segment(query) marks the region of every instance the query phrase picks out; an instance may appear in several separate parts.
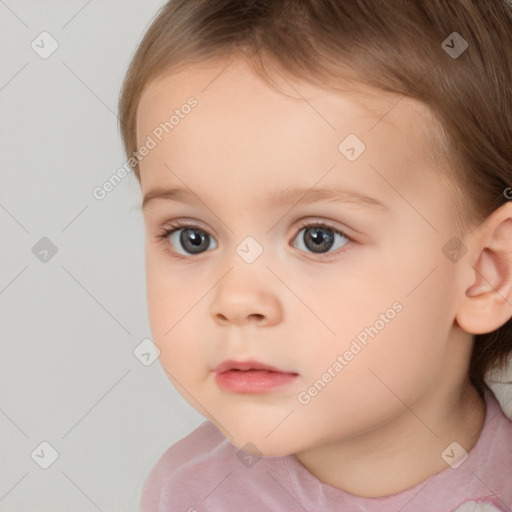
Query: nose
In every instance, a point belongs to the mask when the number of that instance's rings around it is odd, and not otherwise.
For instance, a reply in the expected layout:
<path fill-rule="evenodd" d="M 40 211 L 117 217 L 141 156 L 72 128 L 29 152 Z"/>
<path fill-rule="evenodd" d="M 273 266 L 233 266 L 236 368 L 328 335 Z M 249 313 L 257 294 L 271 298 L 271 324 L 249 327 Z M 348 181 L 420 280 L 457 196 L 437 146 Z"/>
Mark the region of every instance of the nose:
<path fill-rule="evenodd" d="M 247 315 L 247 321 L 253 322 L 259 324 L 260 324 L 264 321 L 266 317 L 262 314 L 257 313 L 255 314 L 251 314 Z M 229 318 L 224 315 L 225 314 L 219 313 L 218 312 L 217 316 L 220 321 L 225 322 L 230 322 Z"/>
<path fill-rule="evenodd" d="M 270 273 L 267 279 L 254 280 L 250 282 L 235 275 L 232 271 L 227 277 L 218 284 L 215 291 L 215 295 L 210 307 L 211 314 L 214 321 L 222 325 L 236 324 L 240 326 L 246 324 L 260 326 L 270 326 L 280 322 L 282 317 L 282 305 L 275 291 L 276 283 L 272 281 Z"/>

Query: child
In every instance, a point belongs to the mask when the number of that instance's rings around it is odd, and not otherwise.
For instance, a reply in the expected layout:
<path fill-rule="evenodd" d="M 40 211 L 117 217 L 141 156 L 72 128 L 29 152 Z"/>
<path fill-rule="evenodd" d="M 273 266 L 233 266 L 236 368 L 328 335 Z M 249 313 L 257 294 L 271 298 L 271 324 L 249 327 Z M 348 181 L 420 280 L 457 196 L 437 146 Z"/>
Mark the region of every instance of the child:
<path fill-rule="evenodd" d="M 128 161 L 141 186 L 146 234 L 146 271 L 149 320 L 162 367 L 183 397 L 208 420 L 164 453 L 145 482 L 141 504 L 142 512 L 199 511 L 410 511 L 419 512 L 512 511 L 512 424 L 484 380 L 488 371 L 505 368 L 512 350 L 512 8 L 503 0 L 172 0 L 164 5 L 142 40 L 129 67 L 120 99 L 120 124 Z"/>

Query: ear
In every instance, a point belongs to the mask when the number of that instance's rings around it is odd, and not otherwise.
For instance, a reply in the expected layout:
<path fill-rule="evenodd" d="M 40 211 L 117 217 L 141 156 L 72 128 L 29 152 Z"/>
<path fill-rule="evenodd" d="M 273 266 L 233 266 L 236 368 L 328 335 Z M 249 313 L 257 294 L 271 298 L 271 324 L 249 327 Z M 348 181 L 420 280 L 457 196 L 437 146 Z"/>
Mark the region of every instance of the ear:
<path fill-rule="evenodd" d="M 473 242 L 470 243 L 470 252 L 474 257 L 460 260 L 468 267 L 462 272 L 467 276 L 464 297 L 461 299 L 456 317 L 456 321 L 461 328 L 472 334 L 485 334 L 496 330 L 508 321 L 512 316 L 512 202 L 507 202 L 495 211 L 479 226 L 474 231 Z"/>

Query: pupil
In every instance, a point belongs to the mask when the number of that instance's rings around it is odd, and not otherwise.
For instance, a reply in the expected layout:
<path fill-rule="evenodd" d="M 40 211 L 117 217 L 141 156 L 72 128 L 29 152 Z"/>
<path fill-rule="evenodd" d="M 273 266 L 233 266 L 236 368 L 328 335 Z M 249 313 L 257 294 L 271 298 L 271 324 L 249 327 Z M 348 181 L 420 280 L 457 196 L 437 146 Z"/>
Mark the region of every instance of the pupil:
<path fill-rule="evenodd" d="M 329 250 L 332 246 L 334 238 L 332 234 L 332 230 L 327 228 L 317 227 L 312 228 L 308 228 L 304 233 L 304 241 L 306 245 L 311 250 L 318 253 Z M 312 247 L 309 246 L 308 242 L 312 242 Z"/>
<path fill-rule="evenodd" d="M 323 236 L 319 231 L 317 228 L 313 236 L 313 238 L 316 244 L 317 242 L 318 244 L 322 242 L 324 237 Z"/>
<path fill-rule="evenodd" d="M 181 244 L 189 253 L 196 254 L 207 248 L 208 244 L 209 243 L 205 243 L 206 237 L 200 230 L 195 230 L 188 228 L 182 230 L 180 237 Z M 201 247 L 204 243 L 206 247 Z"/>
<path fill-rule="evenodd" d="M 192 232 L 192 235 L 190 236 L 190 240 L 193 244 L 197 246 L 198 245 L 201 243 L 201 237 L 196 235 L 195 232 Z"/>
<path fill-rule="evenodd" d="M 317 253 L 324 251 L 328 251 L 331 247 L 334 239 L 331 228 L 314 227 L 306 229 L 304 233 L 304 241 L 307 247 L 311 241 L 313 246 L 308 248 Z M 186 229 L 182 231 L 181 240 L 182 244 L 185 248 L 190 244 L 193 246 L 189 252 L 196 253 L 200 251 L 200 247 L 205 241 L 207 235 L 198 234 L 198 230 Z"/>

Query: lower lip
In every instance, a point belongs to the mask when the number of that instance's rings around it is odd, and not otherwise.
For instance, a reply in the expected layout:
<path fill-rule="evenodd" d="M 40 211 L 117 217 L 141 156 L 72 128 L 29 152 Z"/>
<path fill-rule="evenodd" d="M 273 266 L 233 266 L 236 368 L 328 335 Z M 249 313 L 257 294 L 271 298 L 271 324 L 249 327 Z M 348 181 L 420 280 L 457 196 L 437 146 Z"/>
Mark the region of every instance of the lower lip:
<path fill-rule="evenodd" d="M 265 393 L 291 382 L 297 377 L 297 374 L 275 372 L 271 371 L 257 370 L 249 370 L 245 371 L 235 370 L 229 370 L 214 376 L 219 386 L 228 391 L 239 393 Z"/>

